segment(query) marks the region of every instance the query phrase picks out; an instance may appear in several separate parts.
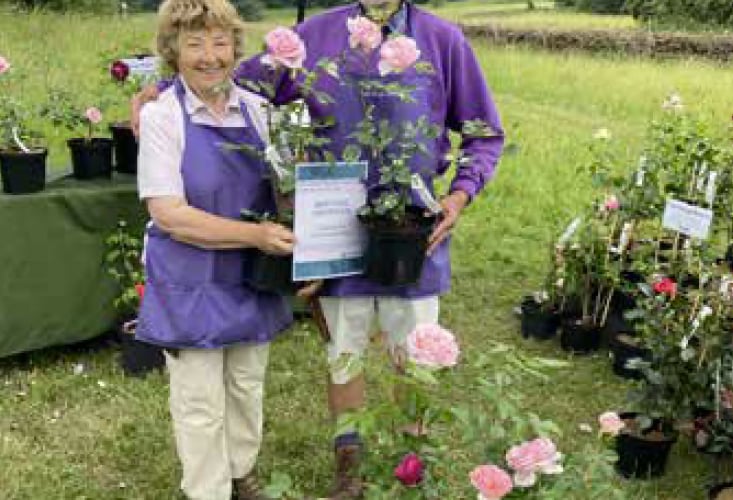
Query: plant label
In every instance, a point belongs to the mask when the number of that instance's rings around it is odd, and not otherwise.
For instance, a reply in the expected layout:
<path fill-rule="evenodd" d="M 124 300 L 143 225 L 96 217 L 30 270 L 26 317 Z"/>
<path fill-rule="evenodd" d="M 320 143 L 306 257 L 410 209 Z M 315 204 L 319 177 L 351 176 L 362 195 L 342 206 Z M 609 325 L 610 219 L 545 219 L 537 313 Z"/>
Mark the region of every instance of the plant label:
<path fill-rule="evenodd" d="M 698 206 L 689 204 L 678 200 L 669 199 L 666 204 L 662 223 L 665 228 L 679 232 L 691 237 L 702 239 L 706 239 L 708 235 L 713 216 L 712 211 Z"/>

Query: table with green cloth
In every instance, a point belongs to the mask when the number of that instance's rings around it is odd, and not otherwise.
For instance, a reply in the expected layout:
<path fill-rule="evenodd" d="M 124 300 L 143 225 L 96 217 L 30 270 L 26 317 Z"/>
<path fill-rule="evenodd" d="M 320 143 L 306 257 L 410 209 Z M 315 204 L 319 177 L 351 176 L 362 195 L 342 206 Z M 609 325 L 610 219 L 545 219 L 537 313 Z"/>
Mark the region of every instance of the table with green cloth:
<path fill-rule="evenodd" d="M 119 220 L 127 220 L 132 235 L 141 237 L 147 215 L 137 196 L 135 176 L 116 174 L 110 179 L 80 181 L 65 176 L 49 183 L 44 191 L 28 195 L 0 194 L 0 351 L 0 357 L 50 346 L 73 343 L 100 335 L 113 327 L 116 315 L 112 302 L 119 289 L 105 268 L 106 238 L 114 231 Z"/>

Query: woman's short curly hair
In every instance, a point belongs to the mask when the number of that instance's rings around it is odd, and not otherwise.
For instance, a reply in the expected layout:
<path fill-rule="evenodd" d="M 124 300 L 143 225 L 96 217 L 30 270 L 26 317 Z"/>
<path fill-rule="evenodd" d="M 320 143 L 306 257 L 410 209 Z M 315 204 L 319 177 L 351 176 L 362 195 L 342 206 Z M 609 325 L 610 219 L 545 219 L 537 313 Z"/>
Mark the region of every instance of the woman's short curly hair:
<path fill-rule="evenodd" d="M 227 0 L 166 0 L 159 6 L 158 17 L 158 26 L 156 40 L 158 53 L 169 68 L 178 73 L 179 38 L 181 31 L 196 30 L 216 27 L 232 33 L 234 42 L 235 60 L 241 59 L 243 52 L 244 25 L 239 16 L 235 7 Z"/>

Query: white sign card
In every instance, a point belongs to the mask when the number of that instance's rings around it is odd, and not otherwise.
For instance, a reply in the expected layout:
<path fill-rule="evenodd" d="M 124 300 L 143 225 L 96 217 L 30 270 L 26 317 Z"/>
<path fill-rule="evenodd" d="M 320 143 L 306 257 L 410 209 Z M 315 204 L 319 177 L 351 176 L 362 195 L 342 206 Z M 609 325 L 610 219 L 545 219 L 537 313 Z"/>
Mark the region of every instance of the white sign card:
<path fill-rule="evenodd" d="M 124 58 L 120 60 L 127 65 L 130 70 L 130 75 L 144 79 L 148 79 L 157 78 L 158 73 L 159 57 L 155 56 L 134 56 L 136 57 Z"/>
<path fill-rule="evenodd" d="M 684 234 L 688 236 L 703 239 L 707 238 L 712 221 L 713 214 L 711 210 L 677 200 L 669 199 L 666 204 L 662 222 L 664 227 Z"/>
<path fill-rule="evenodd" d="M 294 217 L 294 230 L 296 241 L 293 256 L 293 280 L 298 281 L 331 278 L 359 274 L 364 270 L 363 255 L 366 243 L 366 235 L 356 215 L 357 210 L 366 203 L 366 188 L 364 183 L 367 173 L 367 162 L 337 162 L 333 163 L 305 163 L 296 165 L 296 173 Z"/>

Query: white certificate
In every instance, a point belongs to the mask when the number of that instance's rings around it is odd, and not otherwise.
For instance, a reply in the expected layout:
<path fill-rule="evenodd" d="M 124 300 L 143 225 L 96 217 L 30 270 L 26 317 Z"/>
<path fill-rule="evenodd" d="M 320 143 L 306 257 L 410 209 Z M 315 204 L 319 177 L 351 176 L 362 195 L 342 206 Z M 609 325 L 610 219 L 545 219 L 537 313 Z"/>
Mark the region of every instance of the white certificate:
<path fill-rule="evenodd" d="M 294 230 L 296 241 L 293 256 L 293 281 L 299 281 L 339 277 L 363 273 L 364 268 L 363 255 L 366 242 L 365 233 L 356 215 L 357 210 L 366 203 L 366 190 L 364 182 L 367 172 L 367 162 L 337 162 L 333 163 L 304 163 L 296 166 L 296 173 L 294 217 Z"/>
<path fill-rule="evenodd" d="M 663 216 L 663 227 L 677 231 L 691 237 L 702 239 L 707 238 L 713 215 L 711 210 L 702 208 L 698 206 L 685 203 L 679 200 L 669 199 L 666 204 Z"/>

